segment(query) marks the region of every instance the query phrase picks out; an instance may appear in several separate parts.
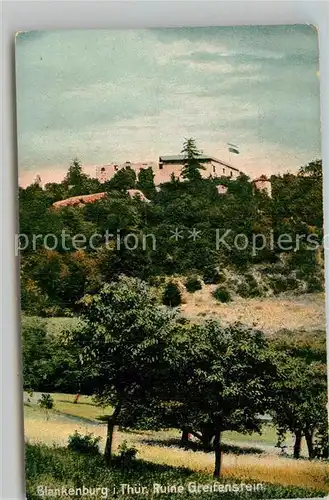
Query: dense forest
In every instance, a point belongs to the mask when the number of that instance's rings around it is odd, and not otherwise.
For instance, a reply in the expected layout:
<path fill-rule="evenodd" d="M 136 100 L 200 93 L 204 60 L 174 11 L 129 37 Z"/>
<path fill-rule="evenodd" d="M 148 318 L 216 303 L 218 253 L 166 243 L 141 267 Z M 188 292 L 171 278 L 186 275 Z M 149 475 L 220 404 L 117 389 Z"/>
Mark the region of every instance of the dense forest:
<path fill-rule="evenodd" d="M 177 277 L 192 287 L 220 283 L 223 299 L 233 294 L 249 297 L 285 292 L 300 293 L 323 290 L 322 240 L 323 236 L 322 203 L 322 161 L 316 160 L 303 167 L 295 174 L 271 175 L 272 197 L 261 191 L 255 190 L 250 179 L 242 174 L 235 180 L 224 178 L 201 178 L 196 149 L 192 148 L 181 180 L 173 175 L 171 181 L 155 187 L 152 168 L 141 170 L 138 177 L 130 167 L 119 170 L 112 179 L 103 184 L 85 174 L 79 161 L 74 159 L 63 182 L 42 185 L 39 177 L 28 187 L 19 189 L 20 219 L 20 236 L 17 240 L 21 259 L 21 294 L 22 308 L 26 313 L 47 316 L 71 315 L 79 310 L 79 301 L 87 293 L 96 293 L 104 283 L 112 281 L 121 274 L 142 279 L 151 285 L 166 286 Z M 55 209 L 53 203 L 70 197 L 105 192 L 107 196 L 92 203 Z M 128 196 L 127 189 L 138 188 L 150 202 Z M 226 194 L 218 194 L 216 187 L 219 183 L 228 187 Z"/>

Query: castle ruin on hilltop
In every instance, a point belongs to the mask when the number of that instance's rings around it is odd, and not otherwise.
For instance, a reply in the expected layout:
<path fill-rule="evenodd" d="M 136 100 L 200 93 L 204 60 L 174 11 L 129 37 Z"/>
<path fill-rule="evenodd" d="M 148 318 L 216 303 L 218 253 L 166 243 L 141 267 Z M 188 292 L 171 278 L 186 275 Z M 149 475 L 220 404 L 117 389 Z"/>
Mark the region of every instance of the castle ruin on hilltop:
<path fill-rule="evenodd" d="M 156 186 L 171 180 L 172 174 L 177 178 L 181 178 L 181 172 L 186 160 L 186 155 L 160 156 L 158 162 L 131 163 L 129 160 L 122 164 L 117 164 L 113 163 L 105 165 L 100 165 L 96 167 L 96 176 L 99 181 L 103 183 L 111 179 L 120 169 L 129 167 L 136 172 L 136 176 L 143 169 L 152 168 L 155 176 L 154 181 Z M 236 179 L 242 172 L 228 163 L 216 158 L 202 154 L 198 156 L 198 162 L 206 168 L 200 171 L 202 178 L 215 177 L 224 177 Z"/>

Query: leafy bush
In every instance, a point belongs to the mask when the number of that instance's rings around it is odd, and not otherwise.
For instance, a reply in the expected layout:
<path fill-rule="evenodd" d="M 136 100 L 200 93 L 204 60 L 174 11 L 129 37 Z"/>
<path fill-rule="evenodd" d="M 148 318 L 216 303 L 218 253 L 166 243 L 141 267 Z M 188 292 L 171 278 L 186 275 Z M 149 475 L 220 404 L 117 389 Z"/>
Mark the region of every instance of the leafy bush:
<path fill-rule="evenodd" d="M 121 465 L 125 468 L 130 466 L 132 461 L 136 459 L 136 455 L 138 452 L 137 448 L 133 447 L 129 447 L 126 440 L 118 447 L 118 448 L 120 460 Z"/>
<path fill-rule="evenodd" d="M 288 285 L 287 278 L 283 276 L 279 275 L 274 275 L 269 278 L 269 282 L 274 294 L 278 294 L 287 291 L 288 287 Z"/>
<path fill-rule="evenodd" d="M 166 279 L 167 278 L 163 275 L 156 275 L 154 276 L 150 276 L 148 280 L 149 285 L 152 286 L 156 286 L 156 287 L 164 284 Z"/>
<path fill-rule="evenodd" d="M 242 297 L 247 298 L 258 297 L 262 295 L 262 291 L 259 286 L 258 282 L 252 274 L 247 273 L 244 277 L 244 281 L 238 285 L 237 290 L 238 295 Z"/>
<path fill-rule="evenodd" d="M 82 435 L 75 431 L 74 434 L 70 435 L 68 439 L 68 449 L 80 453 L 94 455 L 99 453 L 98 445 L 101 439 L 100 437 L 93 437 L 93 433 L 87 433 L 89 434 Z"/>
<path fill-rule="evenodd" d="M 201 280 L 197 277 L 195 276 L 189 277 L 185 284 L 186 288 L 188 292 L 192 293 L 198 290 L 201 290 L 202 288 L 202 284 Z"/>
<path fill-rule="evenodd" d="M 302 276 L 298 269 L 296 273 L 291 273 L 287 276 L 280 274 L 276 274 L 268 277 L 267 279 L 270 287 L 273 291 L 274 294 L 277 294 L 288 291 L 294 291 L 299 293 L 308 292 L 310 293 L 323 291 L 323 281 L 320 277 L 316 275 L 308 276 Z"/>
<path fill-rule="evenodd" d="M 248 298 L 249 296 L 249 288 L 248 284 L 244 281 L 237 285 L 236 293 L 240 296 L 244 298 Z"/>
<path fill-rule="evenodd" d="M 306 278 L 314 275 L 319 268 L 317 261 L 317 257 L 316 252 L 310 251 L 306 248 L 302 247 L 297 251 L 292 253 L 288 261 L 288 265 L 289 265 L 291 269 L 296 269 L 298 273 L 298 277 L 302 278 Z"/>
<path fill-rule="evenodd" d="M 287 279 L 287 288 L 290 290 L 294 290 L 298 289 L 299 285 L 299 281 L 293 276 L 288 276 Z"/>
<path fill-rule="evenodd" d="M 38 404 L 40 408 L 45 410 L 46 414 L 46 418 L 48 421 L 49 417 L 49 410 L 53 409 L 54 405 L 54 401 L 50 394 L 42 394 L 40 399 L 38 400 Z"/>
<path fill-rule="evenodd" d="M 176 307 L 180 305 L 182 301 L 182 298 L 180 289 L 178 284 L 171 281 L 171 282 L 167 283 L 163 295 L 163 304 L 172 307 Z"/>
<path fill-rule="evenodd" d="M 203 280 L 205 284 L 217 284 L 221 283 L 225 281 L 225 277 L 224 273 L 220 272 L 218 268 L 216 267 L 209 267 L 205 269 L 203 276 Z"/>
<path fill-rule="evenodd" d="M 230 292 L 224 287 L 219 287 L 213 292 L 213 296 L 219 301 L 225 303 L 229 302 L 232 300 Z"/>
<path fill-rule="evenodd" d="M 307 283 L 307 292 L 310 293 L 321 292 L 324 290 L 323 281 L 319 276 L 312 276 Z"/>

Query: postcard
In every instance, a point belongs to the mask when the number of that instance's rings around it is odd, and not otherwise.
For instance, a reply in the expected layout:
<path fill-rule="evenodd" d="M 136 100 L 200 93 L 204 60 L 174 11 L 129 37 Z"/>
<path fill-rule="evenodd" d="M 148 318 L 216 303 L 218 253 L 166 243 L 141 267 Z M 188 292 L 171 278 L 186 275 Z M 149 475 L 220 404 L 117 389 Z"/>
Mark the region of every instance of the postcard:
<path fill-rule="evenodd" d="M 19 171 L 19 232 L 16 236 L 16 254 L 20 256 L 21 330 L 27 499 L 56 498 L 126 499 L 130 498 L 269 499 L 326 497 L 329 492 L 329 463 L 324 266 L 323 193 L 320 133 L 320 81 L 317 30 L 311 25 L 291 25 L 127 30 L 72 30 L 21 32 L 16 35 L 17 136 Z"/>

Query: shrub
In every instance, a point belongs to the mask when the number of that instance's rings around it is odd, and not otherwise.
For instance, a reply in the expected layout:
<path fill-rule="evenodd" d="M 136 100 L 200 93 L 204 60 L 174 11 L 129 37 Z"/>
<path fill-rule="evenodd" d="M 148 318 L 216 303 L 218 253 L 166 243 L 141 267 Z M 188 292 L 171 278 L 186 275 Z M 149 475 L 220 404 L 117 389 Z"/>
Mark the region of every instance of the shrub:
<path fill-rule="evenodd" d="M 258 297 L 262 295 L 262 292 L 259 286 L 257 281 L 253 275 L 249 273 L 245 275 L 245 281 L 244 281 L 238 285 L 237 289 L 237 293 L 242 297 L 247 298 Z"/>
<path fill-rule="evenodd" d="M 129 447 L 126 440 L 118 447 L 118 448 L 120 460 L 120 464 L 125 468 L 130 466 L 132 461 L 136 459 L 136 455 L 138 452 L 137 448 L 133 447 Z"/>
<path fill-rule="evenodd" d="M 307 283 L 307 291 L 308 293 L 321 292 L 324 290 L 323 281 L 320 276 L 312 276 Z"/>
<path fill-rule="evenodd" d="M 225 277 L 224 273 L 220 272 L 218 268 L 216 267 L 209 267 L 205 269 L 203 276 L 203 280 L 205 284 L 217 284 L 221 283 L 225 281 Z"/>
<path fill-rule="evenodd" d="M 89 434 L 82 435 L 75 431 L 74 434 L 70 435 L 68 439 L 68 449 L 80 453 L 95 455 L 99 453 L 98 445 L 101 439 L 100 437 L 93 437 L 93 433 L 87 433 Z"/>
<path fill-rule="evenodd" d="M 148 280 L 149 285 L 152 286 L 159 286 L 165 283 L 165 276 L 161 275 L 160 276 L 156 275 L 154 276 L 150 276 Z"/>
<path fill-rule="evenodd" d="M 176 307 L 180 305 L 182 301 L 181 291 L 180 290 L 179 285 L 171 281 L 171 282 L 167 283 L 163 295 L 163 304 L 172 307 Z"/>
<path fill-rule="evenodd" d="M 46 413 L 46 418 L 48 421 L 49 417 L 49 410 L 53 409 L 54 405 L 54 401 L 50 394 L 42 394 L 40 399 L 38 400 L 38 404 L 40 408 L 44 409 Z"/>
<path fill-rule="evenodd" d="M 186 288 L 188 292 L 192 293 L 198 290 L 201 290 L 202 288 L 202 284 L 201 280 L 197 277 L 195 276 L 189 277 L 185 284 Z"/>
<path fill-rule="evenodd" d="M 287 279 L 287 278 L 281 275 L 270 276 L 269 282 L 274 294 L 278 294 L 287 291 L 288 286 Z"/>
<path fill-rule="evenodd" d="M 236 293 L 240 296 L 244 298 L 250 297 L 249 296 L 249 287 L 247 283 L 246 282 L 242 282 L 237 286 Z"/>
<path fill-rule="evenodd" d="M 230 292 L 224 287 L 219 287 L 213 292 L 213 296 L 219 301 L 225 303 L 229 302 L 232 300 Z"/>
<path fill-rule="evenodd" d="M 258 297 L 262 295 L 262 292 L 260 287 L 255 277 L 251 274 L 246 274 L 246 279 L 248 283 L 249 287 L 249 296 L 252 297 Z"/>
<path fill-rule="evenodd" d="M 294 290 L 298 289 L 299 285 L 299 281 L 293 276 L 288 276 L 287 279 L 287 288 L 290 290 Z"/>

